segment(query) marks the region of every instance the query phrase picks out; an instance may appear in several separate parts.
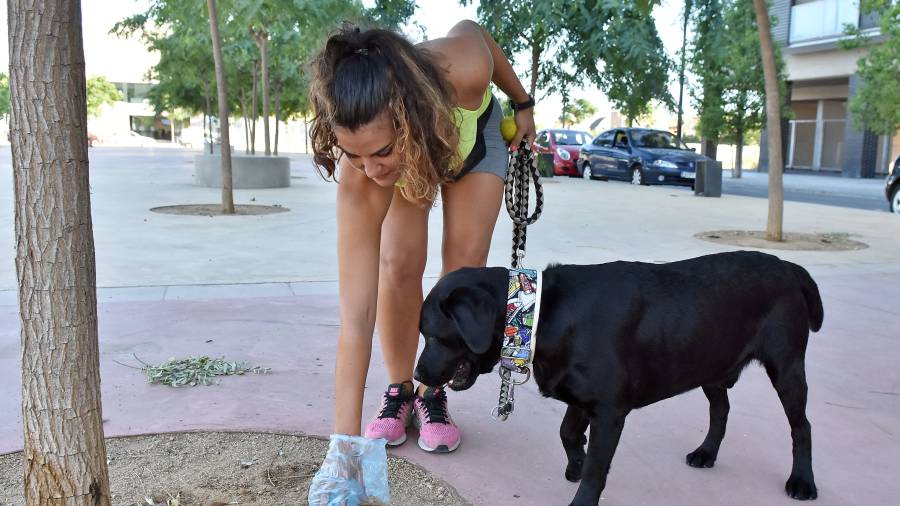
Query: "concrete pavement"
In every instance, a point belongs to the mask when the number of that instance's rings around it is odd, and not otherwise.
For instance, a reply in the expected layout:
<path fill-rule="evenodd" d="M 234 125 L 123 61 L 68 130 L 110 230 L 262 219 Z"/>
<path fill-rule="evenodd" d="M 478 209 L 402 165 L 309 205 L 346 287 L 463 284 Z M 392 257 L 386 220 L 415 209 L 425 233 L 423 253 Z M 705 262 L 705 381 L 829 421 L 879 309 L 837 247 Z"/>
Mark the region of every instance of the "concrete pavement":
<path fill-rule="evenodd" d="M 332 422 L 334 344 L 338 326 L 333 186 L 318 179 L 303 156 L 293 157 L 292 188 L 236 192 L 236 203 L 280 204 L 292 209 L 290 213 L 222 218 L 158 215 L 147 210 L 160 205 L 215 202 L 220 192 L 190 185 L 191 152 L 176 149 L 157 152 L 93 148 L 91 178 L 96 247 L 105 429 L 108 436 L 184 430 L 263 430 L 329 434 Z M 896 300 L 900 300 L 900 223 L 890 214 L 788 202 L 785 206 L 786 231 L 851 233 L 871 247 L 851 252 L 776 252 L 781 257 L 806 265 L 820 284 L 826 313 L 824 329 L 811 337 L 808 355 L 809 417 L 813 426 L 814 464 L 822 505 L 891 504 L 900 494 L 897 431 L 900 420 L 900 382 Z M 726 438 L 715 469 L 697 470 L 684 465 L 684 455 L 702 441 L 707 421 L 707 403 L 701 392 L 692 392 L 634 412 L 628 419 L 604 495 L 604 504 L 792 504 L 781 489 L 790 471 L 790 433 L 778 400 L 760 367 L 750 367 L 730 394 L 732 409 Z M 668 261 L 731 249 L 692 238 L 694 233 L 721 228 L 762 229 L 765 225 L 766 201 L 744 197 L 697 198 L 684 188 L 648 187 L 557 178 L 546 181 L 545 214 L 529 231 L 527 264 L 540 267 L 550 262 L 593 263 L 615 260 Z M 463 431 L 463 445 L 454 455 L 428 456 L 409 443 L 396 451 L 449 482 L 474 504 L 565 504 L 576 489 L 562 477 L 565 461 L 556 431 L 565 406 L 540 396 L 532 382 L 518 389 L 516 411 L 507 423 L 494 422 L 488 415 L 498 393 L 498 378 L 487 374 L 468 392 L 450 394 L 453 414 Z M 0 258 L 0 453 L 21 448 L 18 321 L 15 288 L 12 192 L 8 153 L 0 154 Z M 223 379 L 221 386 L 178 390 L 148 385 L 138 373 L 114 362 L 134 363 L 133 354 L 150 362 L 202 353 L 272 367 L 272 375 Z M 366 416 L 375 410 L 387 378 L 376 339 L 366 398 Z M 440 269 L 440 206 L 432 214 L 426 285 L 431 285 Z M 501 214 L 488 263 L 507 266 L 511 231 L 508 218 Z"/>

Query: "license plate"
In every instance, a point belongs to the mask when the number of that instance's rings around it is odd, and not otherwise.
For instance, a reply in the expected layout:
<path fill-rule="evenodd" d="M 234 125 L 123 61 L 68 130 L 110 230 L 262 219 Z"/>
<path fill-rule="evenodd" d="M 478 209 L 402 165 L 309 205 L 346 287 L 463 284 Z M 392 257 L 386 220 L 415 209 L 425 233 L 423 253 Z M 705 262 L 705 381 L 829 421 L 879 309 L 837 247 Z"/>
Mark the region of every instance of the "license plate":
<path fill-rule="evenodd" d="M 695 172 L 681 172 L 681 176 L 682 178 L 691 179 L 695 179 Z"/>

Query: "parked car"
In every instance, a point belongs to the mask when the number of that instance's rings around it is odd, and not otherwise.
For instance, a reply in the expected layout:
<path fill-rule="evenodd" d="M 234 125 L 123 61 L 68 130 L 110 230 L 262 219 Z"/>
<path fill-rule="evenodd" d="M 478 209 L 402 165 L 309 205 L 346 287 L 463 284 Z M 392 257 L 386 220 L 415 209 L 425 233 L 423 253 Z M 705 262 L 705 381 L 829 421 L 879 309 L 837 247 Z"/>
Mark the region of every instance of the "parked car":
<path fill-rule="evenodd" d="M 561 129 L 549 129 L 538 132 L 535 139 L 535 151 L 539 154 L 553 154 L 553 175 L 565 175 L 577 177 L 581 175 L 576 163 L 578 159 L 581 146 L 590 141 L 590 134 L 584 131 Z"/>
<path fill-rule="evenodd" d="M 885 182 L 885 194 L 889 202 L 891 212 L 900 215 L 900 156 L 898 156 L 891 169 Z"/>
<path fill-rule="evenodd" d="M 674 184 L 693 185 L 696 175 L 696 165 L 698 161 L 712 161 L 708 157 L 698 154 L 676 139 L 670 132 L 643 128 L 619 128 L 603 132 L 581 148 L 578 167 L 581 174 L 585 179 L 604 178 L 627 180 L 634 184 L 641 185 L 670 183 Z"/>

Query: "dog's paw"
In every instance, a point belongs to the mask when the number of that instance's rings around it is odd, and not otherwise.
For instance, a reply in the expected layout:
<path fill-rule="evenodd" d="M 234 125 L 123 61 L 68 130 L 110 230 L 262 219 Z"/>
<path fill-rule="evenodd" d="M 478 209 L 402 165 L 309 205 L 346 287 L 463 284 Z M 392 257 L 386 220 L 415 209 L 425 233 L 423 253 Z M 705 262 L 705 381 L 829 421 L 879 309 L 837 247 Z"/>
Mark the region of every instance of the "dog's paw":
<path fill-rule="evenodd" d="M 583 459 L 579 459 L 574 461 L 570 461 L 566 469 L 565 474 L 565 478 L 569 481 L 574 483 L 580 481 L 582 476 Z"/>
<path fill-rule="evenodd" d="M 696 468 L 712 468 L 716 460 L 716 456 L 701 447 L 686 455 L 686 463 L 690 466 Z"/>
<path fill-rule="evenodd" d="M 814 482 L 811 477 L 808 478 L 795 475 L 791 475 L 786 483 L 785 488 L 787 495 L 797 500 L 813 500 L 817 498 L 817 489 Z"/>

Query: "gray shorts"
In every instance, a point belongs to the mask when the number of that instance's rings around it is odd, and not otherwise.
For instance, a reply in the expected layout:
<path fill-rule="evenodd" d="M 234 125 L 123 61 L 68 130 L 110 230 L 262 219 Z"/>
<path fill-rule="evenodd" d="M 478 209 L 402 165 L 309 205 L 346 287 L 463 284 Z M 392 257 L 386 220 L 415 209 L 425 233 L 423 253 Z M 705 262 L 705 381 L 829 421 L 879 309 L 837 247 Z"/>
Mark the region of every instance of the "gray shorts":
<path fill-rule="evenodd" d="M 502 137 L 500 129 L 500 125 L 502 118 L 502 106 L 494 96 L 492 99 L 492 109 L 483 132 L 485 145 L 485 156 L 478 162 L 465 174 L 462 177 L 469 173 L 481 172 L 494 174 L 505 182 L 506 180 L 509 155 L 507 145 Z"/>

